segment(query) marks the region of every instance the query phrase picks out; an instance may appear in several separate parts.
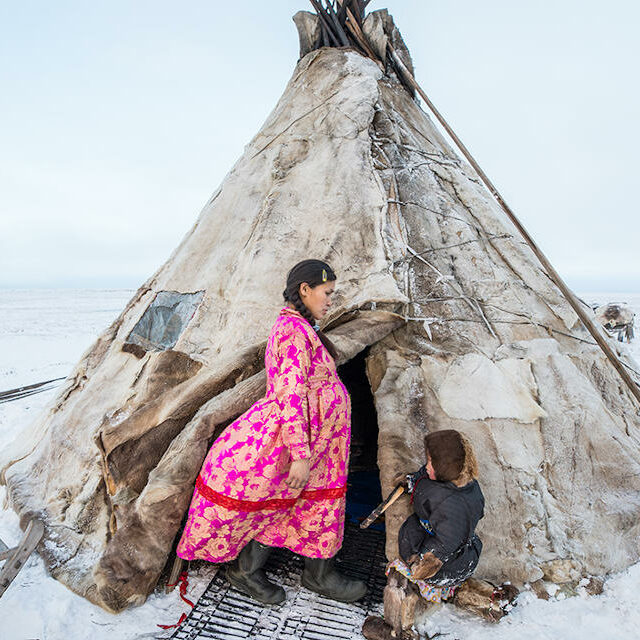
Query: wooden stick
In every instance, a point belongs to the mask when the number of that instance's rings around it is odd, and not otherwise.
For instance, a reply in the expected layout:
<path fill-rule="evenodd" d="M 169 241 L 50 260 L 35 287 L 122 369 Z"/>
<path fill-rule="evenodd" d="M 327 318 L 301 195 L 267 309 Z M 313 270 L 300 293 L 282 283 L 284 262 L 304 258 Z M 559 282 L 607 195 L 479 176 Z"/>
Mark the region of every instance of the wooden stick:
<path fill-rule="evenodd" d="M 169 576 L 165 589 L 166 593 L 172 592 L 178 582 L 178 578 L 182 571 L 183 563 L 183 559 L 176 555 Z"/>
<path fill-rule="evenodd" d="M 17 547 L 7 549 L 1 552 L 0 553 L 0 562 L 5 560 L 11 556 L 17 549 Z"/>
<path fill-rule="evenodd" d="M 0 392 L 0 399 L 7 398 L 20 397 L 23 395 L 27 395 L 35 393 L 39 390 L 43 391 L 46 389 L 41 389 L 43 386 L 66 379 L 61 377 L 41 382 L 23 386 L 16 388 Z"/>
<path fill-rule="evenodd" d="M 360 524 L 360 528 L 363 529 L 368 527 L 386 510 L 405 493 L 406 489 L 405 485 L 399 484 L 383 502 L 375 508 L 367 518 Z"/>
<path fill-rule="evenodd" d="M 380 61 L 378 57 L 369 45 L 364 34 L 363 33 L 358 22 L 351 11 L 348 7 L 348 0 L 338 0 L 342 7 L 346 7 L 346 12 L 349 19 L 345 24 L 361 48 L 366 54 L 369 57 L 376 62 L 383 72 L 384 70 L 384 65 Z"/>
<path fill-rule="evenodd" d="M 355 11 L 355 14 L 357 18 L 358 26 L 361 27 L 363 22 L 364 14 L 364 10 L 359 1 L 360 0 L 352 0 L 352 5 Z"/>
<path fill-rule="evenodd" d="M 324 22 L 320 19 L 321 35 L 321 42 L 323 47 L 325 46 L 329 46 L 330 44 L 329 38 L 327 32 Z"/>
<path fill-rule="evenodd" d="M 311 3 L 320 19 L 322 24 L 325 28 L 327 34 L 330 40 L 333 41 L 333 46 L 340 47 L 341 45 L 334 33 L 331 22 L 325 12 L 322 6 L 315 0 L 310 0 Z"/>
<path fill-rule="evenodd" d="M 328 4 L 326 10 L 333 23 L 336 30 L 337 35 L 339 36 L 343 46 L 352 46 L 342 26 L 339 21 L 335 12 L 332 6 L 329 2 Z"/>
<path fill-rule="evenodd" d="M 360 45 L 371 59 L 373 59 L 384 72 L 384 64 L 380 62 L 378 57 L 369 45 L 364 34 L 361 29 L 357 21 L 354 17 L 350 9 L 347 9 L 347 13 L 349 20 L 346 24 Z"/>
<path fill-rule="evenodd" d="M 344 25 L 346 20 L 346 10 L 348 6 L 350 0 L 342 1 L 344 0 L 336 0 L 338 5 L 339 5 L 339 9 L 337 13 L 337 17 L 341 24 Z"/>
<path fill-rule="evenodd" d="M 394 63 L 404 78 L 418 93 L 468 161 L 535 254 L 551 279 L 561 291 L 586 328 L 598 344 L 636 399 L 640 404 L 640 387 L 635 383 L 594 322 L 587 314 L 576 297 L 517 218 L 502 196 L 446 121 L 422 89 L 390 43 L 386 46 Z"/>

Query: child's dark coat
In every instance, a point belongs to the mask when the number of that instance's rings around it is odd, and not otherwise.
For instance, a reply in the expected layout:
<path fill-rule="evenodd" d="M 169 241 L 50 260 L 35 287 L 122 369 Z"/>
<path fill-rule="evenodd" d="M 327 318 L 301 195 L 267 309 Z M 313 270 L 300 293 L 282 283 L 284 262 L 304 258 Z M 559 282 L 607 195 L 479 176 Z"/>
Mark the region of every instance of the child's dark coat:
<path fill-rule="evenodd" d="M 426 580 L 430 584 L 440 586 L 454 586 L 460 584 L 471 575 L 477 566 L 482 547 L 481 541 L 475 534 L 475 527 L 484 514 L 484 497 L 477 481 L 473 480 L 460 488 L 451 482 L 442 482 L 429 479 L 424 467 L 412 476 L 414 486 L 412 496 L 414 512 L 404 523 L 399 532 L 399 549 L 401 557 L 408 564 L 415 560 L 415 554 L 424 554 L 430 552 L 443 563 L 437 573 Z"/>

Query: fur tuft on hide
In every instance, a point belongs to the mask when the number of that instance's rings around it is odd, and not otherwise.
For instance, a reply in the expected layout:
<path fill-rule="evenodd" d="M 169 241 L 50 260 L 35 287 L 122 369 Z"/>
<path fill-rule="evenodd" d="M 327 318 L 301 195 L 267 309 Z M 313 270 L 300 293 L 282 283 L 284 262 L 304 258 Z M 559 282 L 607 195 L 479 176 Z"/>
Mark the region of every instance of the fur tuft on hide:
<path fill-rule="evenodd" d="M 454 485 L 461 487 L 478 478 L 478 465 L 475 453 L 469 440 L 462 434 L 460 434 L 462 443 L 464 450 L 464 464 L 459 476 L 453 480 Z"/>

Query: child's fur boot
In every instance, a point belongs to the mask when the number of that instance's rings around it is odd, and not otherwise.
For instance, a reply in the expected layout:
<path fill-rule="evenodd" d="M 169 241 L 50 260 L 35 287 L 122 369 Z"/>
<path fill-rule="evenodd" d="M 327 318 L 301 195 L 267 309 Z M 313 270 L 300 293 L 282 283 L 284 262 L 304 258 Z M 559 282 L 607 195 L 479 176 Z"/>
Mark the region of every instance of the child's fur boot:
<path fill-rule="evenodd" d="M 411 630 L 415 618 L 416 608 L 421 598 L 408 580 L 394 571 L 389 577 L 387 586 L 385 588 L 383 597 L 385 621 L 389 624 L 394 633 L 393 637 L 403 637 L 410 638 L 415 637 Z"/>
<path fill-rule="evenodd" d="M 394 635 L 394 631 L 390 625 L 386 623 L 384 619 L 378 616 L 369 616 L 365 621 L 362 628 L 362 635 L 369 640 L 413 640 L 413 636 L 402 633 L 398 636 Z"/>
<path fill-rule="evenodd" d="M 416 587 L 402 575 L 394 571 L 389 576 L 387 585 L 384 590 L 383 600 L 384 604 L 384 619 L 372 616 L 366 619 L 362 629 L 363 635 L 369 640 L 416 640 L 418 635 L 413 628 L 416 617 L 430 608 L 430 603 L 425 602 L 421 597 Z"/>

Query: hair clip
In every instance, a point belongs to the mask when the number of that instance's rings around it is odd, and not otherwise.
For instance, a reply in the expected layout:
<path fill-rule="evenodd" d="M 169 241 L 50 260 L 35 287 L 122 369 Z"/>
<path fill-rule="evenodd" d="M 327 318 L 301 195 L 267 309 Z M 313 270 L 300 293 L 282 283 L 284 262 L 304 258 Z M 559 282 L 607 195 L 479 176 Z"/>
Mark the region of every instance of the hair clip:
<path fill-rule="evenodd" d="M 322 281 L 323 283 L 327 281 L 328 279 L 327 271 L 324 268 L 322 271 Z"/>

